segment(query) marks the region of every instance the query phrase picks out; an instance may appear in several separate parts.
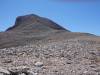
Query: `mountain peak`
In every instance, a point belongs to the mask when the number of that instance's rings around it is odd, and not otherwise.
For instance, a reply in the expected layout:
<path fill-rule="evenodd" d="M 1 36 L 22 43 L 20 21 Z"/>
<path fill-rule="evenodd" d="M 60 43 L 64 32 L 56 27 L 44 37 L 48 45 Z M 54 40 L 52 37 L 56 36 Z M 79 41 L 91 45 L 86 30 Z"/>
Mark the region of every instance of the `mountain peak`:
<path fill-rule="evenodd" d="M 7 29 L 7 31 L 12 31 L 10 30 L 17 31 L 30 31 L 37 30 L 41 31 L 50 30 L 64 30 L 69 31 L 67 30 L 54 22 L 46 18 L 38 16 L 38 15 L 33 14 L 29 14 L 29 15 L 20 16 L 16 18 L 16 20 L 15 25 Z"/>

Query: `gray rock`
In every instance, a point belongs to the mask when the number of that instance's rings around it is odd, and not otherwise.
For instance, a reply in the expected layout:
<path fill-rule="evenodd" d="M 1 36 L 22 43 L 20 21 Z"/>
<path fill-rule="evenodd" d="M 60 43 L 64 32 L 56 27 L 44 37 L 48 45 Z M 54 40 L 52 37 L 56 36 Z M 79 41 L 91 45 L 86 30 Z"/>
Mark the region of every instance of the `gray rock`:
<path fill-rule="evenodd" d="M 43 62 L 36 62 L 35 65 L 37 67 L 42 67 L 43 66 Z"/>
<path fill-rule="evenodd" d="M 20 73 L 17 75 L 27 75 L 24 73 Z"/>
<path fill-rule="evenodd" d="M 20 73 L 24 72 L 28 72 L 26 71 L 29 70 L 29 67 L 25 66 L 19 66 L 17 67 L 12 67 L 9 69 L 10 71 L 15 73 L 16 72 Z"/>
<path fill-rule="evenodd" d="M 5 69 L 0 67 L 0 75 L 5 75 L 5 74 L 9 75 L 11 73 L 9 71 Z"/>
<path fill-rule="evenodd" d="M 36 75 L 38 74 L 32 71 L 28 71 L 28 75 Z"/>

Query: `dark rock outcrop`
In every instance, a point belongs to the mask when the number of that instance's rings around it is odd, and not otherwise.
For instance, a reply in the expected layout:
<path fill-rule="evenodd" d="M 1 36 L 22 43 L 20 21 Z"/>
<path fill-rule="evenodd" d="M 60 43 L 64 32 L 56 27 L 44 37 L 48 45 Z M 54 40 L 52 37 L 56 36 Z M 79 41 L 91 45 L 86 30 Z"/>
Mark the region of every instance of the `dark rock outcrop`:
<path fill-rule="evenodd" d="M 13 31 L 11 30 L 16 31 L 33 31 L 38 30 L 36 31 L 41 31 L 44 30 L 42 31 L 55 30 L 63 30 L 70 31 L 68 30 L 67 30 L 54 22 L 46 18 L 40 17 L 36 15 L 32 14 L 28 15 L 22 16 L 17 17 L 16 21 L 14 26 L 7 29 L 7 31 Z"/>

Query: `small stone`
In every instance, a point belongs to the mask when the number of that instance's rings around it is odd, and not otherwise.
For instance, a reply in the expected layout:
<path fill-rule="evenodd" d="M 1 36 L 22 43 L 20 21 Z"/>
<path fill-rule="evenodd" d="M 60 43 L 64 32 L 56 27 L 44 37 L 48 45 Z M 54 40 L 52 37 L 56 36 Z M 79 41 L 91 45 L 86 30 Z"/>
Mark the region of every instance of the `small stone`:
<path fill-rule="evenodd" d="M 85 74 L 89 72 L 87 71 L 82 72 Z"/>
<path fill-rule="evenodd" d="M 43 62 L 36 62 L 35 65 L 37 67 L 42 67 L 43 66 Z"/>
<path fill-rule="evenodd" d="M 5 74 L 0 72 L 0 75 L 4 75 Z"/>
<path fill-rule="evenodd" d="M 73 62 L 67 62 L 67 64 L 71 64 Z"/>
<path fill-rule="evenodd" d="M 91 69 L 92 68 L 98 67 L 95 65 L 90 65 Z"/>
<path fill-rule="evenodd" d="M 9 74 L 11 73 L 7 70 L 0 67 L 0 75 L 5 74 Z"/>
<path fill-rule="evenodd" d="M 19 66 L 17 67 L 11 67 L 9 70 L 12 72 L 18 72 L 25 71 L 29 70 L 29 67 L 25 66 Z"/>
<path fill-rule="evenodd" d="M 68 64 L 72 64 L 72 61 L 71 60 L 67 60 L 66 63 Z"/>
<path fill-rule="evenodd" d="M 24 73 L 20 73 L 17 75 L 27 75 Z"/>
<path fill-rule="evenodd" d="M 97 72 L 100 72 L 100 69 L 98 68 L 93 71 Z"/>
<path fill-rule="evenodd" d="M 100 75 L 100 72 L 98 72 L 98 75 Z"/>
<path fill-rule="evenodd" d="M 14 62 L 10 59 L 6 59 L 1 63 L 9 63 Z"/>
<path fill-rule="evenodd" d="M 38 74 L 32 71 L 28 71 L 28 75 L 36 75 Z"/>

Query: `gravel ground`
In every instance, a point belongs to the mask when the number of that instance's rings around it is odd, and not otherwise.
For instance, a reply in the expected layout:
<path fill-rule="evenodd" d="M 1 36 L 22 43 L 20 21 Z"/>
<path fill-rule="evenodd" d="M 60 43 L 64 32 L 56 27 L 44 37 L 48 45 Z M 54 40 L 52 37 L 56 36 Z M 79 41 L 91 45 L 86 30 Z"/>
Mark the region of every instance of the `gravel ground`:
<path fill-rule="evenodd" d="M 61 41 L 57 41 L 51 42 L 46 40 L 44 44 L 43 41 L 41 41 L 37 44 L 32 43 L 24 46 L 13 47 L 9 48 L 0 49 L 0 65 L 1 69 L 0 72 L 3 69 L 7 71 L 12 72 L 10 74 L 13 72 L 17 74 L 26 74 L 26 72 L 30 75 L 30 74 L 35 75 L 100 75 L 100 44 L 98 43 L 93 43 L 91 42 L 78 39 L 66 39 Z"/>

